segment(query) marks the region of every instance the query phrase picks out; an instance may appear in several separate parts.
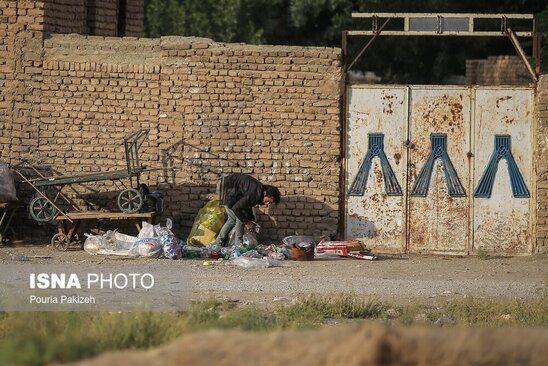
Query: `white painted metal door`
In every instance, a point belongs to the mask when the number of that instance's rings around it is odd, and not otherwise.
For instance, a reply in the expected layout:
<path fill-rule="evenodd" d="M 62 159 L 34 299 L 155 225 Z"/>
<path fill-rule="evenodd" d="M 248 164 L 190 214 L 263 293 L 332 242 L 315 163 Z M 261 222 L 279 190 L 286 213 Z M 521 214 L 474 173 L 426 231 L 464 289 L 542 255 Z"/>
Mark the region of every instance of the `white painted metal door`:
<path fill-rule="evenodd" d="M 469 136 L 470 130 L 470 88 L 427 86 L 429 87 L 412 86 L 411 91 L 409 140 L 413 143 L 409 155 L 409 226 L 408 251 L 415 253 L 451 253 L 466 254 L 468 247 L 469 217 L 469 184 L 470 168 L 467 154 L 470 150 Z"/>
<path fill-rule="evenodd" d="M 474 184 L 475 196 L 473 205 L 474 221 L 474 241 L 472 247 L 473 251 L 481 250 L 498 254 L 520 254 L 531 253 L 532 214 L 531 210 L 532 182 L 532 159 L 533 151 L 531 135 L 534 106 L 534 93 L 532 89 L 482 88 L 475 91 L 474 158 Z"/>
<path fill-rule="evenodd" d="M 347 194 L 346 211 L 346 236 L 350 238 L 364 238 L 370 247 L 380 251 L 402 253 L 405 249 L 406 222 L 405 216 L 406 156 L 405 142 L 407 134 L 407 87 L 378 87 L 351 87 L 349 93 L 347 134 L 348 138 L 347 149 L 346 190 Z"/>
<path fill-rule="evenodd" d="M 474 253 L 479 249 L 498 254 L 522 254 L 531 253 L 533 205 L 532 200 L 532 128 L 534 108 L 534 91 L 529 88 L 423 86 L 352 86 L 348 90 L 345 233 L 347 238 L 364 238 L 370 247 L 380 252 L 441 253 L 456 254 Z"/>

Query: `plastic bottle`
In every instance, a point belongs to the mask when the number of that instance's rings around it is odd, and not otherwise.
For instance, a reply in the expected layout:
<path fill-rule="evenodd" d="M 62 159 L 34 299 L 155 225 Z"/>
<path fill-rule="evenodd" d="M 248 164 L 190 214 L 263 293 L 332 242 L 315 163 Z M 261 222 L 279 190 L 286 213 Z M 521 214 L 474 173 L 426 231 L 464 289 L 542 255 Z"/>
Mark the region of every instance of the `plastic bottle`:
<path fill-rule="evenodd" d="M 207 251 L 212 252 L 221 253 L 221 246 L 217 244 L 213 244 L 209 246 L 209 250 Z"/>
<path fill-rule="evenodd" d="M 231 253 L 229 258 L 231 259 L 239 257 L 241 254 L 240 250 L 238 248 L 234 248 Z"/>
<path fill-rule="evenodd" d="M 262 255 L 258 253 L 258 251 L 254 249 L 252 249 L 242 254 L 243 257 L 254 258 L 262 258 Z"/>

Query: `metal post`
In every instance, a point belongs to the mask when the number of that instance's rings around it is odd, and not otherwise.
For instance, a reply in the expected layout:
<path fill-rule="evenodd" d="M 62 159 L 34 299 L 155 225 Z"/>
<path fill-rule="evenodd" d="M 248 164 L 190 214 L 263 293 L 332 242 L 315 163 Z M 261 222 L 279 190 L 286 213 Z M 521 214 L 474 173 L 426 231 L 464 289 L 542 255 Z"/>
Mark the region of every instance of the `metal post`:
<path fill-rule="evenodd" d="M 541 59 L 540 55 L 541 41 L 541 36 L 540 32 L 534 32 L 533 37 L 533 57 L 535 60 L 535 73 L 538 81 L 540 74 Z"/>
<path fill-rule="evenodd" d="M 518 40 L 516 35 L 511 28 L 507 28 L 506 34 L 507 34 L 511 42 L 519 56 L 521 57 L 526 66 L 526 67 L 534 81 L 535 82 L 539 81 L 538 80 L 537 75 L 533 70 Z"/>
<path fill-rule="evenodd" d="M 345 185 L 346 177 L 346 139 L 347 141 L 346 133 L 347 125 L 346 121 L 347 117 L 346 109 L 347 99 L 347 94 L 348 76 L 347 69 L 348 47 L 347 43 L 348 35 L 347 31 L 342 31 L 342 68 L 343 74 L 342 76 L 343 80 L 341 100 L 341 119 L 340 124 L 341 128 L 340 151 L 340 163 L 339 196 L 339 235 L 343 240 L 346 239 L 346 189 Z"/>
<path fill-rule="evenodd" d="M 375 33 L 373 36 L 364 47 L 348 67 L 345 71 L 349 71 L 352 67 L 359 59 L 367 49 L 372 43 L 380 34 L 384 28 L 390 20 L 390 18 L 389 17 Z M 347 31 L 342 32 L 347 34 Z"/>

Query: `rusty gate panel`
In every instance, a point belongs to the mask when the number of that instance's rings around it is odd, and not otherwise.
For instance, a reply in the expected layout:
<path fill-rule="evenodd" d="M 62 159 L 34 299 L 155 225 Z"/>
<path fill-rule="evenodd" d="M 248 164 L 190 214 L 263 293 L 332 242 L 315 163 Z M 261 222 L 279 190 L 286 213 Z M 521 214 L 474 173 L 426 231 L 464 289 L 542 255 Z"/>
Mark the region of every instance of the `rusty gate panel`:
<path fill-rule="evenodd" d="M 408 187 L 409 191 L 408 217 L 409 223 L 408 252 L 415 253 L 433 253 L 466 254 L 468 250 L 469 232 L 469 196 L 470 158 L 466 155 L 470 150 L 470 88 L 425 86 L 412 86 L 410 95 L 409 138 L 412 144 L 409 155 Z"/>
<path fill-rule="evenodd" d="M 533 154 L 531 132 L 534 107 L 534 91 L 529 88 L 480 88 L 475 91 L 476 105 L 475 109 L 474 176 L 473 180 L 474 190 L 473 210 L 474 214 L 474 236 L 473 251 L 484 250 L 488 252 L 500 254 L 531 254 L 531 232 L 532 158 Z"/>
<path fill-rule="evenodd" d="M 364 238 L 370 247 L 382 252 L 402 253 L 405 249 L 406 226 L 405 215 L 406 153 L 404 142 L 407 137 L 407 88 L 386 86 L 378 87 L 370 86 L 366 87 L 352 86 L 348 91 L 346 193 L 345 233 L 347 238 Z"/>

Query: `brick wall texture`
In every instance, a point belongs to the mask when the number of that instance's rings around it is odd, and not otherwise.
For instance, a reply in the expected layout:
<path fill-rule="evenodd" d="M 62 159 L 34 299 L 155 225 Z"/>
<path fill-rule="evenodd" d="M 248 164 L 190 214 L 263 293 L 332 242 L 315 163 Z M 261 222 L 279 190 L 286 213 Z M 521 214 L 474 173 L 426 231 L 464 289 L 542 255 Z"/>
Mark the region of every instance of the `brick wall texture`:
<path fill-rule="evenodd" d="M 22 80 L 19 87 L 27 89 L 12 94 L 25 101 L 26 111 L 6 111 L 1 159 L 14 164 L 24 159 L 43 162 L 43 174 L 60 174 L 77 175 L 125 168 L 122 137 L 141 128 L 150 129 L 150 135 L 141 148 L 141 160 L 149 169 L 141 178 L 153 189 L 159 189 L 166 195 L 164 216 L 172 219 L 178 235 L 185 237 L 198 211 L 214 192 L 216 183 L 221 175 L 238 172 L 249 173 L 262 181 L 279 187 L 284 197 L 283 203 L 267 212 L 257 210 L 264 239 L 279 239 L 285 235 L 301 234 L 317 236 L 336 234 L 338 218 L 339 149 L 340 49 L 222 44 L 199 38 L 167 37 L 159 39 L 124 38 L 54 34 L 43 40 L 42 50 L 31 70 L 22 70 L 14 75 L 33 80 Z M 69 195 L 78 194 L 77 204 L 88 209 L 113 208 L 114 198 L 122 187 L 110 181 L 92 183 L 93 193 L 76 184 Z M 24 55 L 15 55 L 15 63 L 29 59 Z M 10 122 L 12 113 L 19 117 Z"/>
<path fill-rule="evenodd" d="M 536 251 L 540 253 L 548 253 L 548 75 L 542 75 L 537 87 L 537 105 L 538 117 L 537 140 L 537 162 L 536 166 L 537 178 L 537 234 Z"/>
<path fill-rule="evenodd" d="M 140 36 L 143 31 L 143 0 L 127 0 L 123 11 L 116 1 L 55 0 L 43 1 L 0 1 L 0 160 L 15 164 L 24 159 L 40 162 L 43 173 L 77 175 L 125 168 L 122 137 L 143 127 L 151 131 L 141 150 L 141 160 L 148 168 L 142 178 L 151 188 L 161 190 L 166 196 L 164 217 L 173 218 L 177 235 L 184 237 L 188 232 L 196 214 L 212 193 L 220 176 L 235 172 L 248 173 L 281 189 L 284 199 L 277 207 L 258 212 L 263 238 L 278 239 L 286 235 L 303 234 L 317 237 L 336 234 L 338 224 L 339 186 L 341 64 L 339 48 L 323 48 L 223 44 L 200 38 L 166 37 L 155 39 L 116 36 L 121 29 L 131 36 Z M 543 76 L 538 84 L 537 97 L 538 124 L 536 145 L 537 201 L 536 252 L 548 253 L 548 95 L 548 76 Z M 504 57 L 466 63 L 472 84 L 521 84 L 530 82 L 520 59 Z M 104 181 L 83 186 L 76 185 L 66 192 L 84 209 L 115 209 L 115 196 L 123 187 L 116 182 Z M 32 192 L 21 184 L 19 194 L 24 202 Z M 27 221 L 25 233 L 32 233 L 37 226 Z M 50 234 L 54 227 L 45 225 L 42 229 Z M 509 79 L 509 75 L 521 75 L 523 80 Z M 90 33 L 104 36 L 85 36 Z"/>
<path fill-rule="evenodd" d="M 466 60 L 466 83 L 476 85 L 527 85 L 531 83 L 532 79 L 525 65 L 519 56 L 492 56 L 487 59 L 471 60 Z"/>

